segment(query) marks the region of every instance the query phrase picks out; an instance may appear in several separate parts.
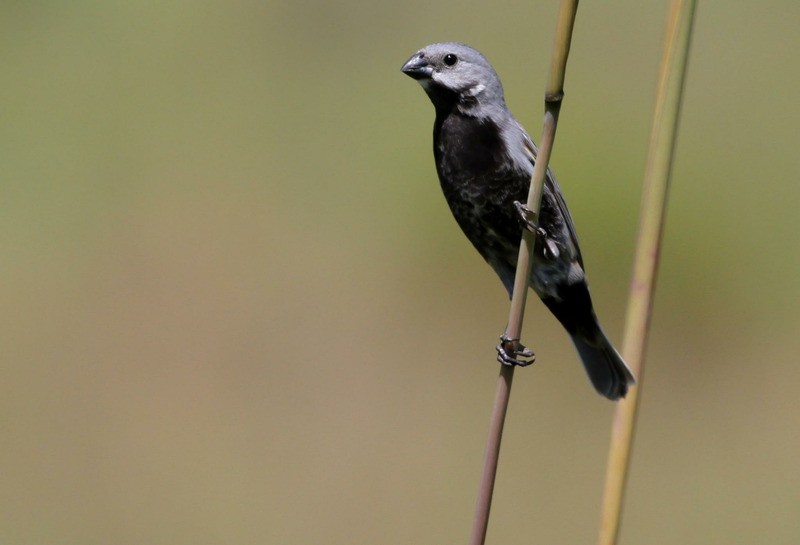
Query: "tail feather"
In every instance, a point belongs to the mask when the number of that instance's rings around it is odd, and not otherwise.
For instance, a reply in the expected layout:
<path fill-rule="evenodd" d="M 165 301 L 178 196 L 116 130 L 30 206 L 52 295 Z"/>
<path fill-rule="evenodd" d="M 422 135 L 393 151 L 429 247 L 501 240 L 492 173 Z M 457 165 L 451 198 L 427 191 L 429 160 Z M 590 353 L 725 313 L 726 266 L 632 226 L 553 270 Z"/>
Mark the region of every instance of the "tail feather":
<path fill-rule="evenodd" d="M 613 346 L 601 328 L 594 313 L 590 295 L 586 281 L 580 280 L 555 284 L 555 296 L 544 295 L 542 300 L 569 333 L 592 383 L 598 392 L 609 399 L 616 400 L 625 396 L 629 387 L 635 383 L 635 378 L 620 355 Z"/>
<path fill-rule="evenodd" d="M 625 397 L 628 391 L 628 387 L 635 384 L 635 378 L 620 355 L 613 346 L 602 330 L 598 328 L 597 333 L 591 340 L 580 334 L 571 335 L 573 342 L 581 358 L 587 373 L 595 389 L 602 395 L 612 400 L 616 400 Z"/>

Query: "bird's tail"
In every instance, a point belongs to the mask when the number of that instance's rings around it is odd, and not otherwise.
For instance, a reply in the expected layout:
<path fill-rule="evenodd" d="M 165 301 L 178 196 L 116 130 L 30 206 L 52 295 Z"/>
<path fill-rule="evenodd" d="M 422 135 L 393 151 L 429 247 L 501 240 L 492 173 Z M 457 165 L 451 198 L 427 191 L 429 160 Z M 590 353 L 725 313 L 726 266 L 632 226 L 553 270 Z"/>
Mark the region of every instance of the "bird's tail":
<path fill-rule="evenodd" d="M 592 338 L 588 338 L 580 333 L 571 335 L 573 342 L 581 358 L 587 373 L 595 389 L 602 395 L 613 401 L 625 397 L 629 386 L 635 384 L 635 378 L 620 355 L 608 339 L 602 329 L 598 326 Z"/>

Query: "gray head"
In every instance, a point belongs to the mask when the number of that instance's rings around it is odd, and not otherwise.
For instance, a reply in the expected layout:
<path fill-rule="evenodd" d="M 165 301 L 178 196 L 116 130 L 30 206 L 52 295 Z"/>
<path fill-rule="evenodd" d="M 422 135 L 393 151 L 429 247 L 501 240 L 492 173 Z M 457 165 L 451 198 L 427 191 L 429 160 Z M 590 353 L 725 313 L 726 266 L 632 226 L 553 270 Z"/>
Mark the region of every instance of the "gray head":
<path fill-rule="evenodd" d="M 505 109 L 502 84 L 488 60 L 478 51 L 467 45 L 455 42 L 441 42 L 426 46 L 413 55 L 401 68 L 404 73 L 419 81 L 437 109 L 447 109 L 456 106 L 465 113 L 481 115 L 481 110 L 499 107 Z"/>

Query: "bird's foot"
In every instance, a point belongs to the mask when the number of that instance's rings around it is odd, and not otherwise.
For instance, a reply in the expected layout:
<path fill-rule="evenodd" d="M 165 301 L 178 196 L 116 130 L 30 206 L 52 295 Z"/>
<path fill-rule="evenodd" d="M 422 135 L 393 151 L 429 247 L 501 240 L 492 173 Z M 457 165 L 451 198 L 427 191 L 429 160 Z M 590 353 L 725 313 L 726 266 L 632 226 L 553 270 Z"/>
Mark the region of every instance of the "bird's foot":
<path fill-rule="evenodd" d="M 532 364 L 535 360 L 535 353 L 520 343 L 519 339 L 512 339 L 504 333 L 500 337 L 500 342 L 496 348 L 498 355 L 497 360 L 504 365 L 514 366 L 515 365 L 523 367 Z"/>
<path fill-rule="evenodd" d="M 525 205 L 518 201 L 514 201 L 514 205 L 517 211 L 519 217 L 525 228 L 534 233 L 537 237 L 544 245 L 545 256 L 553 260 L 557 260 L 560 255 L 557 243 L 552 239 L 548 237 L 547 231 L 534 221 L 535 214 Z"/>
<path fill-rule="evenodd" d="M 547 234 L 545 230 L 539 226 L 535 220 L 536 214 L 525 205 L 519 201 L 514 201 L 513 203 L 516 209 L 518 216 L 525 228 L 541 237 L 546 237 Z"/>

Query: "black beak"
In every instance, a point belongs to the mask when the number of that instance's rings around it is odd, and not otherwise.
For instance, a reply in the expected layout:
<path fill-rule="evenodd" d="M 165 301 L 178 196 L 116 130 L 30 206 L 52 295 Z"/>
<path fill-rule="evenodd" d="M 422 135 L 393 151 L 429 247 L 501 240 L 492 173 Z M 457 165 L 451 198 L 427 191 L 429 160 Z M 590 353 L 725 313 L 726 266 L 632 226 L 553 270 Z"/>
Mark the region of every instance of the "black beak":
<path fill-rule="evenodd" d="M 433 69 L 424 57 L 424 53 L 417 53 L 408 60 L 401 68 L 402 72 L 411 77 L 417 80 L 427 79 L 431 77 L 433 73 Z"/>

